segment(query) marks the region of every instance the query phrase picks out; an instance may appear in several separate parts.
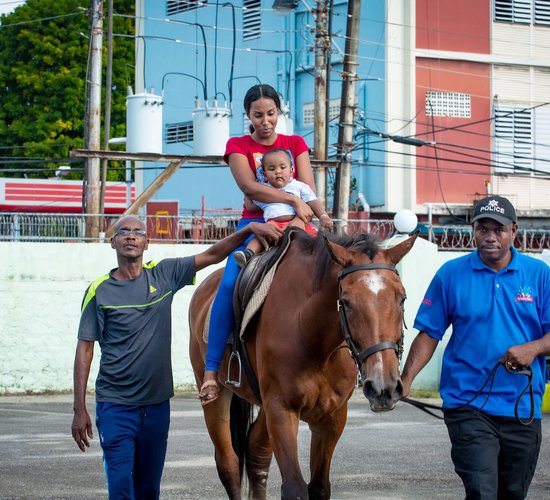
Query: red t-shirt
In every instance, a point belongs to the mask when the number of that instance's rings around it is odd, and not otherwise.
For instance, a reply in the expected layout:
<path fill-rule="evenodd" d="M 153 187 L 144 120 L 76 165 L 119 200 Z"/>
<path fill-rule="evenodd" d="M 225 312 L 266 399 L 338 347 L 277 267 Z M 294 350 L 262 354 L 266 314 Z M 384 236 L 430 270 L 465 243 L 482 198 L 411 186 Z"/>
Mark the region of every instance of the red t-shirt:
<path fill-rule="evenodd" d="M 281 148 L 290 151 L 293 159 L 294 167 L 292 176 L 299 179 L 299 175 L 296 165 L 296 158 L 305 152 L 310 150 L 302 137 L 297 135 L 287 136 L 289 135 L 278 134 L 275 142 L 271 145 L 265 145 L 257 143 L 250 135 L 230 138 L 227 143 L 224 158 L 225 163 L 229 163 L 229 156 L 234 153 L 238 153 L 247 157 L 249 165 L 255 176 L 256 174 L 256 168 L 260 165 L 261 159 L 265 153 L 272 149 Z M 262 212 L 249 212 L 243 204 L 242 219 L 262 217 Z"/>

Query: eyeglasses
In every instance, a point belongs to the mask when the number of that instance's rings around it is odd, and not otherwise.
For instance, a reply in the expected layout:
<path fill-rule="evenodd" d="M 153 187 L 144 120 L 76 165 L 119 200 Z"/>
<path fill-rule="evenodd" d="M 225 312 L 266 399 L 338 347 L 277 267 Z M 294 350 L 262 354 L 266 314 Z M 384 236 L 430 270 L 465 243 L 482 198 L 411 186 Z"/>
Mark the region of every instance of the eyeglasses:
<path fill-rule="evenodd" d="M 116 236 L 120 235 L 121 236 L 127 236 L 132 235 L 136 237 L 141 237 L 146 238 L 147 234 L 146 230 L 136 230 L 120 229 L 115 232 Z"/>

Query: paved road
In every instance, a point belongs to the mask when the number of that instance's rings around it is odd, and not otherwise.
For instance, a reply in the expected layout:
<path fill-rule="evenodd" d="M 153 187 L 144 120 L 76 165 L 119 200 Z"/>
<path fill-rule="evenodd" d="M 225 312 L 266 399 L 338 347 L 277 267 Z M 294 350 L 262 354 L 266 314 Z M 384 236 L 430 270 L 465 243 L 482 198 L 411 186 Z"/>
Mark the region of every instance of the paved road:
<path fill-rule="evenodd" d="M 369 411 L 365 402 L 356 395 L 350 404 L 348 423 L 334 456 L 331 475 L 333 499 L 463 499 L 462 485 L 453 471 L 449 455 L 449 445 L 445 424 L 402 402 L 392 413 L 376 414 Z M 72 401 L 70 396 L 0 397 L 0 499 L 105 499 L 106 494 L 98 440 L 94 439 L 91 449 L 83 454 L 77 448 L 70 435 L 72 416 Z M 162 499 L 221 499 L 226 498 L 216 473 L 212 447 L 206 432 L 199 403 L 189 395 L 179 395 L 172 400 L 172 420 L 168 453 L 162 487 Z M 550 415 L 546 415 L 543 422 L 544 442 L 538 466 L 528 499 L 550 499 Z M 299 436 L 304 475 L 308 474 L 307 462 L 309 434 L 307 427 L 301 427 Z M 269 481 L 271 498 L 279 498 L 280 478 L 274 464 Z"/>

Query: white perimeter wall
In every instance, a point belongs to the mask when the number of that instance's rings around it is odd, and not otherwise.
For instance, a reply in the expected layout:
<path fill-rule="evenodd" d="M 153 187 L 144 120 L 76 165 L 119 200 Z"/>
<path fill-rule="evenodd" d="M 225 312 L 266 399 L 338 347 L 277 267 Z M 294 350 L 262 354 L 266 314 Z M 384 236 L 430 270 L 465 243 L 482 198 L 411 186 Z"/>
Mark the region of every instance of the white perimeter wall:
<path fill-rule="evenodd" d="M 115 251 L 107 244 L 65 243 L 22 243 L 0 242 L 0 374 L 0 394 L 5 393 L 64 391 L 72 389 L 72 374 L 81 304 L 85 290 L 89 283 L 117 266 Z M 173 363 L 175 384 L 179 387 L 194 383 L 191 369 L 187 354 L 188 345 L 187 307 L 196 286 L 186 286 L 175 295 L 173 305 Z M 149 247 L 145 254 L 146 261 L 170 257 L 182 257 L 199 253 L 208 247 L 204 245 L 171 245 L 157 244 Z M 100 350 L 97 344 L 89 384 L 91 390 L 97 373 Z M 197 283 L 201 282 L 216 266 L 211 267 L 197 273 Z"/>
<path fill-rule="evenodd" d="M 72 390 L 72 373 L 81 302 L 88 283 L 117 266 L 115 252 L 108 244 L 62 243 L 22 243 L 0 242 L 0 394 Z M 460 253 L 438 252 L 436 246 L 420 238 L 410 253 L 399 266 L 403 282 L 407 291 L 406 322 L 409 327 L 405 340 L 406 352 L 416 333 L 412 328 L 414 316 L 426 289 L 437 268 L 446 260 L 457 257 Z M 176 388 L 186 388 L 195 383 L 188 357 L 188 340 L 187 307 L 196 286 L 187 286 L 175 295 L 173 306 L 173 343 L 172 358 Z M 144 260 L 157 260 L 162 258 L 193 255 L 205 249 L 204 245 L 158 245 L 150 245 Z M 441 346 L 430 363 L 415 381 L 415 388 L 437 389 L 443 346 Z M 97 346 L 88 388 L 92 389 L 98 366 L 99 348 Z M 212 267 L 197 274 L 197 285 L 216 267 Z"/>

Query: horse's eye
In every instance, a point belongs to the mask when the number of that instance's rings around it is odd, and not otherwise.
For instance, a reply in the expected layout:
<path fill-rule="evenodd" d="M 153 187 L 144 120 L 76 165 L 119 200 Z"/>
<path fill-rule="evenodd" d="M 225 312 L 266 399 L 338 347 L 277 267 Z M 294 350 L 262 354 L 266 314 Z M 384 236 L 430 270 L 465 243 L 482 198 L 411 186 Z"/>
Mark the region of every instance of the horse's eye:
<path fill-rule="evenodd" d="M 344 298 L 341 298 L 340 301 L 342 306 L 347 310 L 352 310 L 353 308 L 353 306 L 351 302 Z"/>
<path fill-rule="evenodd" d="M 405 302 L 407 298 L 406 295 L 402 297 L 400 304 L 401 307 L 404 307 Z"/>

